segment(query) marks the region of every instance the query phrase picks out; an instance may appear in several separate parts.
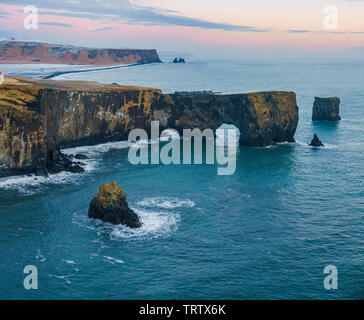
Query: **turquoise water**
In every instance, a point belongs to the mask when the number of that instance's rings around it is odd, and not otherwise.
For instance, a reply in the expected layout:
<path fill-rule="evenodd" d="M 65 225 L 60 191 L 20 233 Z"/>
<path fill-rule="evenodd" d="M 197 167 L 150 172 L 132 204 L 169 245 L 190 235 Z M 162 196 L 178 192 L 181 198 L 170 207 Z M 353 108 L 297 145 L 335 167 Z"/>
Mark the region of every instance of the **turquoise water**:
<path fill-rule="evenodd" d="M 192 62 L 185 65 L 159 64 L 96 72 L 62 75 L 57 79 L 80 79 L 157 87 L 166 92 L 189 90 L 210 90 L 218 92 L 245 92 L 263 90 L 291 90 L 296 92 L 300 111 L 300 121 L 296 136 L 297 143 L 277 145 L 267 148 L 238 148 L 236 173 L 231 176 L 218 176 L 216 165 L 174 166 L 154 165 L 132 166 L 127 160 L 128 144 L 123 142 L 66 150 L 70 153 L 78 152 L 88 154 L 87 171 L 82 175 L 63 173 L 47 178 L 20 176 L 0 180 L 0 298 L 43 299 L 319 299 L 364 299 L 364 157 L 364 63 L 341 62 L 253 63 Z M 141 216 L 144 226 L 136 231 L 87 219 L 88 206 L 100 184 L 115 181 L 126 190 L 130 206 Z M 341 123 L 312 123 L 311 118 L 313 96 L 337 96 L 341 98 Z M 39 290 L 28 291 L 23 288 L 23 270 L 26 265 L 36 265 L 39 273 Z M 338 267 L 338 291 L 328 291 L 323 288 L 324 268 L 327 264 Z M 309 148 L 308 144 L 315 132 L 327 146 L 322 149 Z"/>

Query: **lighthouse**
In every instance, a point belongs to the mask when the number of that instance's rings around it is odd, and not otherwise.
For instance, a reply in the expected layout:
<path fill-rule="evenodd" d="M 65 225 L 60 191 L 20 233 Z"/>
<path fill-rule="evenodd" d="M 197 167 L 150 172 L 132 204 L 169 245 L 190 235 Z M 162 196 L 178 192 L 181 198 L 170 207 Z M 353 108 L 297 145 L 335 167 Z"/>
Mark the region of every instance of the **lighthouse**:
<path fill-rule="evenodd" d="M 4 76 L 2 72 L 0 72 L 0 84 L 1 86 L 4 82 Z"/>

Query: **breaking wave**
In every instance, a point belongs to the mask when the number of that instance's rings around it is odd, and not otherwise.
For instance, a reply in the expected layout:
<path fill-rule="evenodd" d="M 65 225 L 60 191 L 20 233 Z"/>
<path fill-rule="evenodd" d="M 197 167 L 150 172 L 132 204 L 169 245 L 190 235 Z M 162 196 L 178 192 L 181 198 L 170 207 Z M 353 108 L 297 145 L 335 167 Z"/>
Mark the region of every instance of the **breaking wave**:
<path fill-rule="evenodd" d="M 98 158 L 103 154 L 111 150 L 121 150 L 130 147 L 130 143 L 126 141 L 121 141 L 119 142 L 112 142 L 91 146 L 85 146 L 63 149 L 62 152 L 68 155 L 73 154 L 83 154 L 88 156 L 88 159 L 82 161 L 85 172 L 80 174 L 76 173 L 66 172 L 66 171 L 55 174 L 51 174 L 47 176 L 37 176 L 33 174 L 13 176 L 2 178 L 0 178 L 0 189 L 7 190 L 15 190 L 23 194 L 30 195 L 39 192 L 44 185 L 59 184 L 66 184 L 73 183 L 88 173 L 96 170 L 99 164 Z"/>
<path fill-rule="evenodd" d="M 128 148 L 133 144 L 127 141 L 119 141 L 117 142 L 109 142 L 107 143 L 90 146 L 83 146 L 63 149 L 62 152 L 69 155 L 72 154 L 83 154 L 92 157 L 96 157 L 103 153 L 107 152 L 111 150 L 119 150 Z"/>
<path fill-rule="evenodd" d="M 324 146 L 319 148 L 326 149 L 335 149 L 338 147 L 335 145 L 330 144 L 323 142 Z M 311 148 L 317 148 L 312 146 L 311 146 L 307 143 L 298 141 L 297 140 L 295 144 L 299 145 L 300 146 Z"/>
<path fill-rule="evenodd" d="M 195 206 L 194 202 L 188 199 L 186 200 L 182 200 L 177 198 L 167 197 L 156 197 L 152 198 L 147 198 L 137 203 L 139 206 L 148 207 L 156 207 L 166 209 L 170 209 L 184 207 L 190 207 L 190 208 Z"/>
<path fill-rule="evenodd" d="M 156 238 L 163 236 L 167 236 L 172 232 L 176 231 L 180 217 L 178 213 L 167 211 L 151 211 L 138 208 L 132 208 L 138 215 L 142 223 L 142 227 L 137 229 L 132 229 L 123 225 L 115 225 L 98 220 L 93 220 L 88 218 L 84 210 L 75 214 L 73 222 L 81 227 L 94 231 L 100 237 L 107 235 L 113 241 L 136 240 Z M 122 263 L 120 262 L 112 261 L 115 263 Z"/>

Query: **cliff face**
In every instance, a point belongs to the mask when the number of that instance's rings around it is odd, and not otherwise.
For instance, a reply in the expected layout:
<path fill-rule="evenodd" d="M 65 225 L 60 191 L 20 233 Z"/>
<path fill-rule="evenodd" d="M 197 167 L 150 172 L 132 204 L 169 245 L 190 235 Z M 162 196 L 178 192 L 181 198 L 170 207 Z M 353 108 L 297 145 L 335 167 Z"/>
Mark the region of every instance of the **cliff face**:
<path fill-rule="evenodd" d="M 161 62 L 155 49 L 146 50 L 138 49 L 107 49 L 89 48 L 69 46 L 49 44 L 45 43 L 31 42 L 5 41 L 0 41 L 0 63 L 39 63 L 62 64 L 93 65 L 105 65 L 137 63 L 152 63 Z"/>
<path fill-rule="evenodd" d="M 44 117 L 28 109 L 36 100 L 36 96 L 40 88 L 28 86 L 24 88 L 0 88 L 0 168 L 5 169 L 22 169 L 31 172 L 40 160 L 41 162 L 45 152 L 45 128 Z"/>
<path fill-rule="evenodd" d="M 142 128 L 149 131 L 151 121 L 156 120 L 160 121 L 160 129 L 175 128 L 181 132 L 186 128 L 192 129 L 197 128 L 203 130 L 207 128 L 216 129 L 223 123 L 236 125 L 241 133 L 240 142 L 247 146 L 266 146 L 275 142 L 294 141 L 294 136 L 298 121 L 298 111 L 295 94 L 291 92 L 267 92 L 227 95 L 197 94 L 164 94 L 157 89 L 108 85 L 86 82 L 13 79 L 7 78 L 5 84 L 0 87 L 0 165 L 9 170 L 34 171 L 36 167 L 45 163 L 49 154 L 59 146 L 74 143 L 94 143 L 108 139 L 127 139 L 128 133 L 135 128 Z"/>
<path fill-rule="evenodd" d="M 152 108 L 152 117 L 157 120 L 161 117 L 160 114 L 167 112 L 168 116 L 164 122 L 166 127 L 170 127 L 175 128 L 181 132 L 185 128 L 193 129 L 198 128 L 202 130 L 209 128 L 215 131 L 222 123 L 233 124 L 239 129 L 241 134 L 240 139 L 241 144 L 252 147 L 256 146 L 261 147 L 270 145 L 274 142 L 293 141 L 298 122 L 298 108 L 296 104 L 296 95 L 292 92 L 260 92 L 256 93 L 225 95 L 201 94 L 190 94 L 164 95 L 160 96 L 158 100 L 153 101 Z"/>

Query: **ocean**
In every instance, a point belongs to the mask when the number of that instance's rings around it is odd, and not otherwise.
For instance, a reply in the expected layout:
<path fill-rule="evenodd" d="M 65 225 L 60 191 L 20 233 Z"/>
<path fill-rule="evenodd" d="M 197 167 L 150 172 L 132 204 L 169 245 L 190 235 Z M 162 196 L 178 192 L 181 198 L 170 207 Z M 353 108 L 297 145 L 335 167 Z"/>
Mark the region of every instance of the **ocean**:
<path fill-rule="evenodd" d="M 15 176 L 0 179 L 0 299 L 364 299 L 364 291 L 364 61 L 247 61 L 194 61 L 183 64 L 164 63 L 78 73 L 62 73 L 54 79 L 84 80 L 161 88 L 166 94 L 178 91 L 213 91 L 219 93 L 236 93 L 275 90 L 296 91 L 300 119 L 294 143 L 277 144 L 266 148 L 238 147 L 235 175 L 217 176 L 217 165 L 131 165 L 128 161 L 128 142 L 124 141 L 65 149 L 66 153 L 83 153 L 89 157 L 84 174 L 61 173 L 47 177 Z M 141 217 L 143 228 L 136 230 L 87 219 L 89 202 L 97 194 L 100 183 L 116 181 L 127 193 L 129 205 Z M 341 100 L 341 122 L 311 122 L 314 96 L 325 97 L 338 96 Z M 27 66 L 5 65 L 0 67 L 5 75 L 46 76 L 61 71 L 86 70 L 91 67 L 32 65 Z M 24 290 L 24 268 L 27 264 L 38 267 L 38 290 Z M 324 267 L 334 265 L 338 271 L 338 290 L 326 290 Z M 315 132 L 326 146 L 319 149 L 308 146 Z"/>

